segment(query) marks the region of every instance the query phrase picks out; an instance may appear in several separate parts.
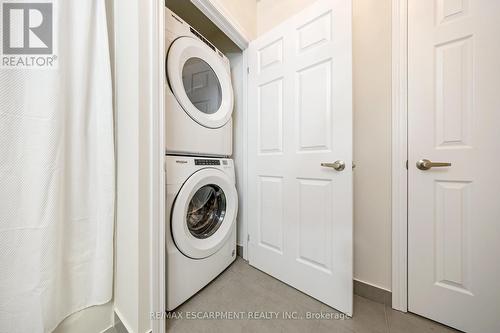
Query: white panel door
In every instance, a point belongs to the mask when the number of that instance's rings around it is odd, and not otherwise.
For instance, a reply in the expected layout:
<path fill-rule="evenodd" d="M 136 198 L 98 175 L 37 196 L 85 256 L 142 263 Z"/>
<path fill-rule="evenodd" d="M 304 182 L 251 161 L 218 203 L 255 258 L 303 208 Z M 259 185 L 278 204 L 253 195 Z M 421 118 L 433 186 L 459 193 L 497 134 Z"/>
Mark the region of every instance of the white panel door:
<path fill-rule="evenodd" d="M 315 298 L 347 314 L 352 315 L 353 242 L 352 205 L 352 99 L 351 2 L 344 0 L 318 2 L 251 43 L 249 50 L 249 180 L 249 258 L 250 264 Z M 333 168 L 321 166 L 322 162 L 331 163 L 344 160 L 345 170 L 338 171 Z"/>
<path fill-rule="evenodd" d="M 409 161 L 408 290 L 409 310 L 424 316 L 468 332 L 500 332 L 500 142 L 500 0 L 409 0 Z M 436 162 L 450 162 L 451 166 L 419 170 L 415 164 L 423 158 Z"/>

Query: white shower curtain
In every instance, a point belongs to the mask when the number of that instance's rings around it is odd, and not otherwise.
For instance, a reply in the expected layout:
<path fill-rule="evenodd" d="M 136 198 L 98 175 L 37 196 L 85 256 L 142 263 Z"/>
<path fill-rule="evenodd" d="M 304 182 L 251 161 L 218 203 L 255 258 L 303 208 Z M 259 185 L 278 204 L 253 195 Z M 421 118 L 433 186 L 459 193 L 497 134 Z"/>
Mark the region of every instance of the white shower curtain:
<path fill-rule="evenodd" d="M 0 69 L 0 333 L 28 332 L 50 332 L 66 317 L 72 313 L 87 307 L 108 302 L 112 298 L 114 195 L 114 158 L 111 72 L 104 0 L 65 1 L 54 0 L 54 27 L 53 36 L 56 40 L 56 67 L 41 69 L 26 68 L 12 69 Z"/>

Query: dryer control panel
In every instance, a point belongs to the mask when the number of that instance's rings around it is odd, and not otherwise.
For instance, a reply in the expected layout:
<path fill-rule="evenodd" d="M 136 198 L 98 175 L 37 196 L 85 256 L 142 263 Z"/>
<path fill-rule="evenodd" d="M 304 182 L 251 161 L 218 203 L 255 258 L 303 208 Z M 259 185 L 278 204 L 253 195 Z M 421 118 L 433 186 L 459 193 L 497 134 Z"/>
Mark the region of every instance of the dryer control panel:
<path fill-rule="evenodd" d="M 220 160 L 204 159 L 194 159 L 195 165 L 221 165 L 221 164 Z"/>

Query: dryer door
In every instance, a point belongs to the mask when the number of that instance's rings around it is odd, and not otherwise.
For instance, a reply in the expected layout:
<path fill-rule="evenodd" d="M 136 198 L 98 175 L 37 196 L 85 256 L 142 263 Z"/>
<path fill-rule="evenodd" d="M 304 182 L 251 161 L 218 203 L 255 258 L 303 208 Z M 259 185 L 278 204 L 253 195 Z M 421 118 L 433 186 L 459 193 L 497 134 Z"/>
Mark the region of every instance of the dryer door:
<path fill-rule="evenodd" d="M 230 74 L 219 55 L 206 45 L 197 39 L 189 37 L 181 37 L 174 41 L 168 52 L 167 59 L 167 75 L 170 86 L 177 100 L 188 115 L 200 125 L 210 128 L 219 128 L 225 125 L 231 118 L 233 107 L 233 93 Z"/>
<path fill-rule="evenodd" d="M 185 255 L 191 258 L 198 259 L 205 258 L 217 252 L 227 241 L 235 225 L 238 204 L 236 190 L 228 176 L 218 169 L 207 168 L 194 173 L 184 184 L 178 194 L 172 210 L 171 223 L 172 235 L 177 248 Z"/>

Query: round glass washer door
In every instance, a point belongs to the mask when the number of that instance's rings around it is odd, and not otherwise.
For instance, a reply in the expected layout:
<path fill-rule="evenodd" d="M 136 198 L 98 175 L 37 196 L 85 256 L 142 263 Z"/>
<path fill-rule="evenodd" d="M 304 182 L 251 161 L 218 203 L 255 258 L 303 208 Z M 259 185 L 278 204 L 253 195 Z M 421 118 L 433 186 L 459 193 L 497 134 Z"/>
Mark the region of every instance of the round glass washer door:
<path fill-rule="evenodd" d="M 223 190 L 217 185 L 213 184 L 203 186 L 196 191 L 189 203 L 186 218 L 187 225 L 191 235 L 199 239 L 205 239 L 213 235 L 219 228 L 224 220 L 226 212 L 226 197 Z"/>
<path fill-rule="evenodd" d="M 227 175 L 218 169 L 207 168 L 194 173 L 184 184 L 178 194 L 173 207 L 171 219 L 172 236 L 177 247 L 183 254 L 191 258 L 198 259 L 206 258 L 219 250 L 225 243 L 233 230 L 238 206 L 236 189 Z"/>
<path fill-rule="evenodd" d="M 174 41 L 168 52 L 166 64 L 168 81 L 175 97 L 186 113 L 195 121 L 201 125 L 210 128 L 219 128 L 225 125 L 231 118 L 234 100 L 230 74 L 219 55 L 206 45 L 197 39 L 189 37 L 181 37 Z"/>

